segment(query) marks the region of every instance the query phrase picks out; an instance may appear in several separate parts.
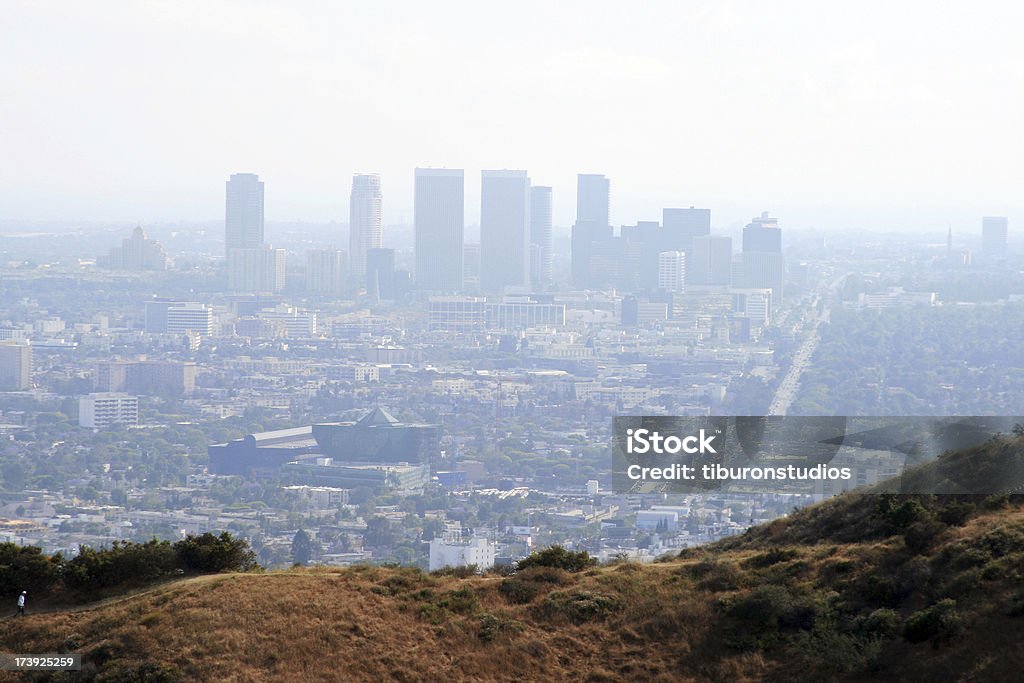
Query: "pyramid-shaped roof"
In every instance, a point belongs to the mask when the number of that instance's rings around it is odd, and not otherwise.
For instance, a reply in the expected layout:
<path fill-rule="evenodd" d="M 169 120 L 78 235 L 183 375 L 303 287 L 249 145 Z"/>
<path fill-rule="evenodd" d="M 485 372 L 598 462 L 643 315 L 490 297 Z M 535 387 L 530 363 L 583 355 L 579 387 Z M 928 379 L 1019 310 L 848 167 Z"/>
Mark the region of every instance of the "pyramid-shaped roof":
<path fill-rule="evenodd" d="M 387 411 L 379 407 L 374 409 L 358 420 L 357 425 L 362 427 L 379 426 L 395 426 L 401 423 L 396 418 Z"/>

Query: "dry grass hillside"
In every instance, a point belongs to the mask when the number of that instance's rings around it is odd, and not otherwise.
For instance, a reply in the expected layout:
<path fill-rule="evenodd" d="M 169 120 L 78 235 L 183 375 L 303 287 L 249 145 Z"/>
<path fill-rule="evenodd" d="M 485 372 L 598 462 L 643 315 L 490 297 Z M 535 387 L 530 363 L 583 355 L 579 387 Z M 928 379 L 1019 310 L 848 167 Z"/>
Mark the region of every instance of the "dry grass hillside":
<path fill-rule="evenodd" d="M 512 576 L 457 577 L 427 574 L 411 568 L 362 567 L 216 575 L 180 580 L 87 606 L 0 620 L 0 651 L 29 653 L 82 652 L 86 663 L 83 673 L 40 676 L 40 680 L 146 681 L 506 681 L 846 680 L 1019 681 L 1024 661 L 1024 496 L 900 496 L 879 492 L 841 496 L 731 538 L 652 565 L 618 564 L 570 571 L 552 566 L 532 566 Z M 1002 458 L 1007 444 L 998 443 L 992 453 Z M 1016 458 L 1022 438 L 1009 441 Z"/>
<path fill-rule="evenodd" d="M 620 564 L 571 573 L 547 567 L 532 568 L 510 578 L 434 576 L 411 569 L 368 567 L 207 576 L 168 584 L 90 608 L 7 619 L 0 626 L 0 648 L 12 652 L 83 651 L 87 669 L 72 680 L 124 681 L 491 680 L 860 680 L 877 676 L 907 680 L 1018 680 L 1024 661 L 1020 640 L 1024 632 L 1024 505 L 1020 500 L 846 496 L 674 560 L 647 566 Z"/>

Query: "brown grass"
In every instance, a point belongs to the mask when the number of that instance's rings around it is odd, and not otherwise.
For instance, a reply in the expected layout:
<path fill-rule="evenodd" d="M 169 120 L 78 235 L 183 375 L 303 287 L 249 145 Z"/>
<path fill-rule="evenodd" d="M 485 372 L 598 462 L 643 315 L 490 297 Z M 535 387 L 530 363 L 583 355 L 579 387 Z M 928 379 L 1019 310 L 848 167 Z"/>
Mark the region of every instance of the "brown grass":
<path fill-rule="evenodd" d="M 513 600 L 499 588 L 507 578 L 434 576 L 411 569 L 358 567 L 342 570 L 298 569 L 262 574 L 229 574 L 183 580 L 88 609 L 40 614 L 0 622 L 0 649 L 10 652 L 82 651 L 88 663 L 81 680 L 151 680 L 214 681 L 535 681 L 648 681 L 861 680 L 877 676 L 906 680 L 1013 680 L 1024 667 L 1024 616 L 1010 616 L 1005 609 L 1019 592 L 1020 574 L 1012 568 L 1017 551 L 989 562 L 987 579 L 978 567 L 970 583 L 950 563 L 950 550 L 972 547 L 994 529 L 1024 533 L 1024 511 L 1017 502 L 1004 510 L 980 512 L 963 526 L 949 527 L 925 556 L 912 557 L 898 534 L 851 542 L 800 542 L 804 536 L 792 520 L 777 522 L 747 538 L 691 553 L 684 559 L 644 566 L 618 564 L 542 582 L 527 602 Z M 864 587 L 897 577 L 912 560 L 929 574 L 890 607 L 903 619 L 946 596 L 956 597 L 968 631 L 949 641 L 912 644 L 898 636 L 862 646 L 850 667 L 837 661 L 851 622 L 879 608 Z M 783 629 L 753 643 L 732 638 L 743 627 L 729 607 L 765 586 L 782 586 L 800 599 L 820 605 L 814 629 Z M 853 515 L 845 500 L 835 514 Z"/>

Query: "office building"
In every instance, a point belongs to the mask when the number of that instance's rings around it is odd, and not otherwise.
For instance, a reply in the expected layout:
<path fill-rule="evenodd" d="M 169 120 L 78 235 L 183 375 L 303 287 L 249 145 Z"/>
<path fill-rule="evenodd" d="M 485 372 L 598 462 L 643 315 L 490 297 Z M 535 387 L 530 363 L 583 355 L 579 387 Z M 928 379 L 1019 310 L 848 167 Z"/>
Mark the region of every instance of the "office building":
<path fill-rule="evenodd" d="M 772 307 L 772 290 L 767 288 L 733 288 L 728 291 L 733 297 L 732 311 L 750 320 L 753 325 L 762 326 L 770 323 Z"/>
<path fill-rule="evenodd" d="M 484 170 L 482 174 L 481 209 L 481 290 L 487 293 L 499 293 L 510 287 L 527 287 L 529 283 L 530 181 L 525 170 Z"/>
<path fill-rule="evenodd" d="M 475 567 L 477 571 L 483 572 L 493 567 L 495 563 L 495 543 L 485 538 L 473 537 L 468 530 L 462 530 L 460 523 L 448 524 L 444 533 L 430 541 L 428 567 L 430 571 L 435 571 L 448 567 Z"/>
<path fill-rule="evenodd" d="M 133 231 L 131 237 L 123 240 L 121 246 L 113 248 L 109 251 L 107 264 L 109 268 L 117 270 L 166 270 L 169 264 L 169 260 L 162 246 L 158 241 L 147 238 L 145 231 L 138 225 Z"/>
<path fill-rule="evenodd" d="M 667 320 L 669 312 L 669 304 L 662 302 L 656 302 L 640 299 L 634 296 L 623 298 L 621 305 L 621 324 L 626 327 L 644 326 Z"/>
<path fill-rule="evenodd" d="M 477 293 L 480 289 L 480 243 L 467 243 L 463 249 L 463 289 L 468 293 Z"/>
<path fill-rule="evenodd" d="M 595 174 L 577 174 L 577 204 L 576 219 L 571 230 L 571 278 L 575 287 L 587 289 L 598 289 L 613 286 L 618 276 L 618 261 L 619 249 L 610 220 L 610 180 L 603 175 Z"/>
<path fill-rule="evenodd" d="M 383 229 L 381 179 L 379 174 L 356 174 L 353 178 L 350 199 L 350 210 L 349 227 L 350 231 L 349 250 L 350 275 L 356 283 L 363 284 L 366 273 L 366 256 L 369 249 L 381 248 L 383 241 Z"/>
<path fill-rule="evenodd" d="M 336 249 L 313 249 L 307 251 L 306 264 L 306 289 L 310 294 L 330 296 L 340 295 L 344 290 L 346 279 L 347 254 L 343 251 Z"/>
<path fill-rule="evenodd" d="M 190 302 L 170 306 L 166 310 L 166 327 L 165 332 L 171 334 L 186 334 L 192 332 L 198 333 L 204 337 L 208 337 L 214 335 L 214 318 L 212 308 L 205 304 Z"/>
<path fill-rule="evenodd" d="M 229 252 L 228 261 L 228 287 L 230 291 L 238 293 L 269 294 L 279 293 L 284 287 L 285 277 L 285 250 L 264 246 L 254 248 L 234 249 Z"/>
<path fill-rule="evenodd" d="M 531 271 L 531 282 L 534 287 L 541 288 L 549 286 L 552 282 L 553 238 L 552 188 L 545 186 L 533 186 L 530 192 L 530 231 L 531 253 L 530 261 Z"/>
<path fill-rule="evenodd" d="M 79 398 L 79 426 L 97 429 L 103 429 L 115 424 L 128 425 L 138 424 L 138 398 L 122 393 L 93 393 Z"/>
<path fill-rule="evenodd" d="M 395 253 L 393 249 L 375 248 L 367 251 L 367 294 L 373 301 L 390 300 L 396 299 L 396 286 Z"/>
<path fill-rule="evenodd" d="M 694 236 L 691 249 L 687 254 L 686 282 L 691 284 L 724 286 L 730 284 L 733 254 L 732 249 L 732 238 L 727 236 L 714 235 Z"/>
<path fill-rule="evenodd" d="M 576 223 L 590 222 L 602 226 L 610 225 L 610 181 L 606 176 L 599 174 L 577 174 L 577 202 Z"/>
<path fill-rule="evenodd" d="M 504 296 L 501 302 L 490 302 L 485 305 L 485 325 L 487 329 L 509 331 L 526 329 L 532 327 L 560 327 L 566 324 L 565 304 L 556 304 L 549 300 L 540 300 L 531 296 Z"/>
<path fill-rule="evenodd" d="M 247 249 L 261 247 L 264 242 L 264 184 L 255 173 L 238 173 L 232 175 L 226 185 L 226 211 L 225 252 L 228 256 L 233 249 Z"/>
<path fill-rule="evenodd" d="M 416 288 L 441 293 L 453 293 L 463 289 L 464 193 L 464 173 L 462 169 L 440 169 L 416 168 L 415 173 L 414 206 L 415 279 Z"/>
<path fill-rule="evenodd" d="M 32 347 L 26 343 L 10 341 L 1 341 L 0 346 L 0 391 L 19 391 L 31 388 L 32 368 Z"/>
<path fill-rule="evenodd" d="M 684 291 L 686 260 L 685 252 L 680 251 L 668 251 L 659 253 L 657 274 L 658 284 L 658 289 L 669 292 L 680 293 Z"/>
<path fill-rule="evenodd" d="M 782 249 L 781 244 L 781 230 L 778 225 L 778 221 L 767 212 L 762 212 L 761 216 L 753 218 L 743 231 L 742 248 L 742 253 L 756 252 L 780 253 Z"/>
<path fill-rule="evenodd" d="M 163 361 L 157 360 L 134 361 L 127 365 L 123 390 L 142 395 L 180 395 L 192 393 L 196 387 L 197 364 L 193 362 Z"/>
<path fill-rule="evenodd" d="M 259 321 L 269 323 L 271 328 L 276 327 L 283 328 L 285 337 L 296 339 L 306 339 L 316 337 L 318 333 L 318 317 L 316 312 L 283 304 L 279 304 L 273 307 L 262 309 L 255 316 Z"/>
<path fill-rule="evenodd" d="M 482 297 L 458 296 L 432 296 L 429 301 L 429 329 L 434 330 L 440 330 L 452 332 L 465 332 L 480 331 L 484 329 L 486 318 L 486 299 Z"/>
<path fill-rule="evenodd" d="M 711 209 L 700 209 L 692 207 L 686 208 L 663 208 L 662 227 L 663 235 L 662 247 L 688 252 L 690 251 L 694 238 L 709 235 L 711 230 Z"/>
<path fill-rule="evenodd" d="M 205 337 L 213 336 L 214 330 L 214 318 L 212 308 L 208 305 L 196 302 L 187 302 L 162 299 L 147 301 L 145 305 L 145 332 L 153 334 L 184 334 L 190 332 L 195 332 Z"/>
<path fill-rule="evenodd" d="M 781 304 L 784 293 L 785 264 L 781 244 L 782 234 L 776 219 L 770 216 L 766 211 L 754 219 L 743 229 L 740 282 L 735 283 L 742 288 L 770 288 L 772 292 L 772 305 L 775 309 Z"/>
<path fill-rule="evenodd" d="M 1006 254 L 1008 234 L 1008 218 L 1004 217 L 984 217 L 982 220 L 982 249 L 984 254 L 997 256 Z"/>

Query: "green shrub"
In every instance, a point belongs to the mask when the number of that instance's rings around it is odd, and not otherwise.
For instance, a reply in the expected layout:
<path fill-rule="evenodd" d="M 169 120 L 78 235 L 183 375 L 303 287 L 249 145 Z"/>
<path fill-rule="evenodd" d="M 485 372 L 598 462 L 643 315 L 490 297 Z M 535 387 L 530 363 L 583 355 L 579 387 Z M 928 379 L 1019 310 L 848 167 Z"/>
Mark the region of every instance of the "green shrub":
<path fill-rule="evenodd" d="M 58 556 L 51 557 L 44 554 L 40 548 L 32 546 L 20 546 L 13 543 L 5 542 L 0 544 L 0 595 L 7 596 L 15 595 L 24 590 L 32 595 L 50 588 L 59 576 L 62 562 L 62 558 Z"/>
<path fill-rule="evenodd" d="M 946 530 L 946 525 L 935 519 L 929 518 L 911 523 L 903 532 L 906 547 L 916 554 L 921 554 L 933 546 L 938 538 Z"/>
<path fill-rule="evenodd" d="M 450 576 L 458 578 L 468 578 L 478 574 L 478 569 L 476 564 L 462 566 L 446 566 L 429 573 L 435 576 Z"/>
<path fill-rule="evenodd" d="M 480 626 L 477 634 L 480 640 L 487 642 L 493 641 L 501 635 L 513 633 L 522 630 L 523 626 L 521 623 L 515 620 L 505 619 L 492 614 L 483 614 L 480 619 Z"/>
<path fill-rule="evenodd" d="M 728 615 L 745 623 L 747 627 L 755 631 L 773 631 L 783 628 L 807 630 L 814 626 L 817 615 L 817 608 L 811 597 L 796 595 L 785 587 L 776 585 L 767 585 L 758 587 L 730 605 L 727 611 Z"/>
<path fill-rule="evenodd" d="M 709 560 L 695 564 L 689 568 L 689 573 L 698 579 L 698 587 L 704 590 L 716 592 L 735 590 L 740 587 L 742 580 L 742 572 L 732 563 Z"/>
<path fill-rule="evenodd" d="M 190 535 L 174 544 L 180 567 L 185 571 L 203 572 L 250 571 L 259 567 L 254 554 L 245 540 L 233 537 L 229 532 L 223 532 L 218 536 L 208 532 L 198 536 Z"/>
<path fill-rule="evenodd" d="M 929 563 L 924 557 L 916 557 L 909 560 L 899 567 L 893 575 L 891 584 L 892 590 L 891 598 L 898 602 L 927 586 L 932 576 L 932 571 Z"/>
<path fill-rule="evenodd" d="M 963 621 L 956 609 L 956 601 L 947 598 L 923 610 L 914 613 L 907 620 L 904 627 L 904 638 L 911 643 L 918 643 L 930 640 L 936 643 L 953 638 L 961 634 L 964 629 Z"/>
<path fill-rule="evenodd" d="M 378 594 L 392 596 L 407 592 L 417 587 L 419 583 L 415 578 L 402 574 L 395 574 L 386 577 L 370 590 Z"/>
<path fill-rule="evenodd" d="M 562 569 L 568 572 L 580 572 L 598 564 L 598 560 L 590 556 L 587 551 L 570 551 L 559 545 L 555 545 L 532 554 L 518 563 L 518 569 L 522 570 L 532 567 L 550 567 Z"/>
<path fill-rule="evenodd" d="M 553 567 L 535 566 L 519 572 L 512 576 L 503 580 L 498 590 L 508 601 L 514 604 L 525 604 L 533 601 L 535 597 L 554 586 L 572 584 L 572 579 L 565 570 Z"/>
<path fill-rule="evenodd" d="M 474 590 L 469 586 L 464 586 L 456 590 L 446 593 L 439 599 L 437 604 L 441 607 L 457 614 L 470 614 L 476 611 L 478 604 L 477 596 Z"/>
<path fill-rule="evenodd" d="M 862 624 L 862 631 L 868 638 L 890 639 L 899 634 L 901 625 L 899 614 L 894 610 L 886 608 L 880 608 L 875 610 L 866 617 Z"/>
<path fill-rule="evenodd" d="M 938 511 L 937 516 L 939 520 L 948 525 L 953 526 L 962 526 L 970 517 L 974 513 L 976 508 L 973 504 L 961 502 L 953 502 L 946 505 Z"/>
<path fill-rule="evenodd" d="M 109 547 L 96 549 L 85 546 L 80 547 L 78 555 L 65 563 L 62 572 L 63 581 L 68 587 L 76 589 L 92 589 L 123 585 L 141 585 L 174 575 L 178 567 L 175 550 L 170 542 L 153 539 L 144 543 L 116 541 Z"/>
<path fill-rule="evenodd" d="M 563 618 L 577 624 L 600 619 L 622 608 L 621 600 L 614 596 L 600 593 L 585 591 L 555 591 L 548 595 L 542 603 L 538 606 L 537 613 L 541 618 L 548 619 Z"/>
<path fill-rule="evenodd" d="M 751 557 L 743 561 L 742 564 L 745 568 L 762 568 L 774 565 L 782 562 L 786 562 L 798 557 L 799 553 L 794 549 L 788 548 L 771 548 L 765 552 Z"/>
<path fill-rule="evenodd" d="M 1024 531 L 1020 526 L 1002 525 L 987 532 L 980 539 L 981 546 L 987 550 L 994 557 L 1001 557 L 1011 553 L 1024 551 Z"/>

